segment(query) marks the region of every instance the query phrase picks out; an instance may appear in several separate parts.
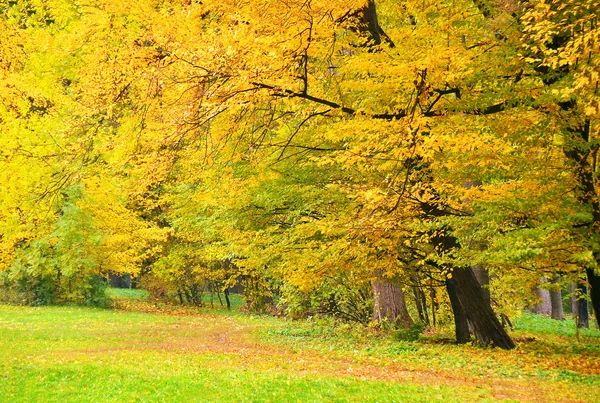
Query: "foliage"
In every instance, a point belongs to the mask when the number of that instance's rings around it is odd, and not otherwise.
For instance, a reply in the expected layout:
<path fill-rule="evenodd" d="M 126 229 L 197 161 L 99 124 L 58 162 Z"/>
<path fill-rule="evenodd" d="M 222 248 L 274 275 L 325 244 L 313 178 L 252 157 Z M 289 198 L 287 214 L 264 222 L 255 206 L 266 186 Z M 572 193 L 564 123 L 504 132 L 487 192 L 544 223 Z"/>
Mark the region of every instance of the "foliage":
<path fill-rule="evenodd" d="M 317 288 L 309 291 L 303 291 L 288 285 L 282 286 L 279 305 L 285 308 L 286 315 L 293 319 L 305 318 L 309 316 L 320 315 L 329 315 L 345 321 L 360 323 L 365 325 L 372 321 L 373 306 L 370 285 L 349 285 L 347 280 L 343 279 L 331 278 L 328 282 L 321 285 Z"/>
<path fill-rule="evenodd" d="M 593 1 L 416 1 L 314 0 L 310 2 L 165 1 L 143 0 L 129 4 L 108 0 L 87 2 L 17 0 L 0 5 L 0 276 L 3 294 L 23 304 L 103 304 L 100 279 L 109 274 L 128 274 L 142 282 L 154 297 L 200 306 L 204 296 L 242 285 L 248 310 L 285 312 L 291 317 L 327 315 L 367 324 L 377 306 L 370 285 L 376 281 L 395 282 L 407 291 L 430 292 L 431 300 L 409 309 L 439 313 L 437 325 L 451 323 L 449 298 L 442 292 L 460 270 L 484 266 L 492 278 L 489 288 L 496 312 L 513 317 L 533 302 L 532 291 L 543 277 L 593 282 L 599 263 L 600 205 L 597 188 L 598 46 L 597 7 Z"/>

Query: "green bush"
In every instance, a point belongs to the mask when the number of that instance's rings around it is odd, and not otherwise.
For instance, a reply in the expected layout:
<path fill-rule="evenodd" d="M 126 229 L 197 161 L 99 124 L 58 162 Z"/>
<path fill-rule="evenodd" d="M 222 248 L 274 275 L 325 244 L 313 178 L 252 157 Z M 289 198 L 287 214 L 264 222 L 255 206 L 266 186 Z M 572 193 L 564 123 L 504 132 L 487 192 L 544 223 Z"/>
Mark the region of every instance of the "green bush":
<path fill-rule="evenodd" d="M 371 321 L 373 312 L 373 301 L 370 284 L 353 284 L 341 276 L 336 278 L 331 278 L 313 290 L 305 291 L 288 284 L 281 287 L 282 295 L 279 303 L 285 310 L 288 316 L 295 319 L 300 319 L 312 316 L 330 316 L 345 322 L 358 323 L 366 325 Z"/>
<path fill-rule="evenodd" d="M 402 329 L 394 332 L 392 336 L 394 340 L 401 341 L 415 341 L 419 340 L 421 334 L 425 331 L 425 325 L 419 322 L 415 322 L 410 328 L 406 329 Z"/>
<path fill-rule="evenodd" d="M 103 278 L 94 274 L 89 277 L 87 286 L 84 290 L 84 305 L 88 306 L 101 307 L 107 307 L 111 305 L 111 300 L 108 294 L 108 285 L 107 281 Z"/>

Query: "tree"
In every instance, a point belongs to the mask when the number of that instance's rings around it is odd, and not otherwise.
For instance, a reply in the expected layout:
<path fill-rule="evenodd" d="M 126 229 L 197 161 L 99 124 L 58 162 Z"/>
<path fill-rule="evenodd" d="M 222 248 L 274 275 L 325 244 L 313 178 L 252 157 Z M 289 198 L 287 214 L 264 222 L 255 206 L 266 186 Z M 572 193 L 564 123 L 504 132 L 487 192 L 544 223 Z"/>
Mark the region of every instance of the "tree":
<path fill-rule="evenodd" d="M 126 208 L 126 201 L 121 193 L 131 182 L 122 175 L 122 150 L 115 146 L 115 137 L 129 132 L 127 86 L 122 83 L 124 64 L 112 63 L 124 54 L 123 48 L 113 41 L 110 16 L 99 9 L 100 4 L 80 6 L 66 2 L 39 3 L 27 1 L 16 1 L 0 6 L 1 34 L 12 38 L 1 46 L 3 79 L 0 136 L 5 154 L 1 164 L 3 173 L 0 222 L 2 229 L 2 280 L 9 289 L 25 289 L 26 298 L 37 303 L 91 301 L 89 290 L 101 285 L 101 279 L 108 271 L 135 274 L 139 273 L 139 263 L 163 239 L 163 234 L 140 220 Z M 93 25 L 85 18 L 87 12 L 95 15 Z"/>
<path fill-rule="evenodd" d="M 115 271 L 152 276 L 188 302 L 199 303 L 203 289 L 221 290 L 242 281 L 251 305 L 262 306 L 278 293 L 290 312 L 331 312 L 362 321 L 372 307 L 375 318 L 408 324 L 403 292 L 415 283 L 445 288 L 455 316 L 458 342 L 468 342 L 471 329 L 479 342 L 506 348 L 514 346 L 491 306 L 503 315 L 523 305 L 540 278 L 573 277 L 585 268 L 593 305 L 598 301 L 595 248 L 597 201 L 594 127 L 598 105 L 596 90 L 596 11 L 592 2 L 552 2 L 408 1 L 401 4 L 368 0 L 291 3 L 269 0 L 241 5 L 233 0 L 174 3 L 146 0 L 126 5 L 108 0 L 78 5 L 60 1 L 43 4 L 19 0 L 2 7 L 2 23 L 11 33 L 0 49 L 2 74 L 9 84 L 1 88 L 3 150 L 11 150 L 1 164 L 6 186 L 2 191 L 2 260 L 5 272 L 23 253 L 59 260 L 90 256 L 89 273 Z M 48 244 L 70 240 L 70 231 L 56 232 L 70 216 L 74 222 L 72 234 L 94 234 L 95 242 L 70 242 L 77 254 L 65 247 L 59 254 Z M 489 284 L 482 287 L 473 270 L 489 273 Z"/>
<path fill-rule="evenodd" d="M 588 224 L 576 226 L 576 232 L 584 232 L 583 237 L 592 240 L 588 247 L 593 256 L 593 261 L 583 262 L 590 286 L 592 303 L 596 316 L 596 320 L 600 319 L 600 277 L 596 273 L 599 260 L 595 245 L 600 221 L 600 205 L 598 201 L 596 165 L 593 161 L 598 145 L 592 134 L 592 126 L 597 120 L 599 108 L 597 66 L 598 44 L 592 39 L 597 36 L 598 29 L 597 25 L 598 11 L 597 7 L 592 1 L 576 2 L 553 2 L 535 2 L 523 17 L 525 35 L 524 40 L 531 56 L 529 60 L 534 66 L 544 84 L 545 94 L 549 94 L 555 102 L 549 113 L 561 137 L 561 144 L 566 156 L 571 162 L 572 174 L 576 184 L 575 197 L 589 215 Z"/>

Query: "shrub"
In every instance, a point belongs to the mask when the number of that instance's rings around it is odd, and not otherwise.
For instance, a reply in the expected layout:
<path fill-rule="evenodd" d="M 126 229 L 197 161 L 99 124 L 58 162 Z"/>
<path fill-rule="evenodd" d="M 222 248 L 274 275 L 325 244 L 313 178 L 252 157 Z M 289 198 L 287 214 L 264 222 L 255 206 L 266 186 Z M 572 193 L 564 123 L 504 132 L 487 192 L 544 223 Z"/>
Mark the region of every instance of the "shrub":
<path fill-rule="evenodd" d="M 425 331 L 425 325 L 419 322 L 415 322 L 410 328 L 398 330 L 394 332 L 392 336 L 394 340 L 401 341 L 415 341 L 419 340 L 421 334 Z"/>

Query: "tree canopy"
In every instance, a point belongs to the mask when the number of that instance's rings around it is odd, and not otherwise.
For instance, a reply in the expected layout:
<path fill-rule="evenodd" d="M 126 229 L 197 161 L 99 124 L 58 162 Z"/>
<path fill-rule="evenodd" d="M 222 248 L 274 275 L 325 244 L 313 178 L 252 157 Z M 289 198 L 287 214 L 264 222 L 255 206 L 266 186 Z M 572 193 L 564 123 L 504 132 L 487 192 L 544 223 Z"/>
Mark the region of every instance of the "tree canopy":
<path fill-rule="evenodd" d="M 249 306 L 258 310 L 274 303 L 290 316 L 324 313 L 366 323 L 373 319 L 409 327 L 417 311 L 422 322 L 442 306 L 453 314 L 459 342 L 473 332 L 479 342 L 507 348 L 514 346 L 491 308 L 505 317 L 535 302 L 533 290 L 545 277 L 589 285 L 595 314 L 600 316 L 600 207 L 597 170 L 599 98 L 598 89 L 598 4 L 592 0 L 418 1 L 363 0 L 253 1 L 140 0 L 131 4 L 108 0 L 86 2 L 17 0 L 0 4 L 0 276 L 5 294 L 27 303 L 94 302 L 101 279 L 109 273 L 134 275 L 147 287 L 179 298 L 180 302 L 201 304 L 202 291 L 219 292 L 242 283 Z M 416 295 L 407 312 L 404 293 Z M 478 283 L 478 272 L 485 272 L 490 284 Z"/>

